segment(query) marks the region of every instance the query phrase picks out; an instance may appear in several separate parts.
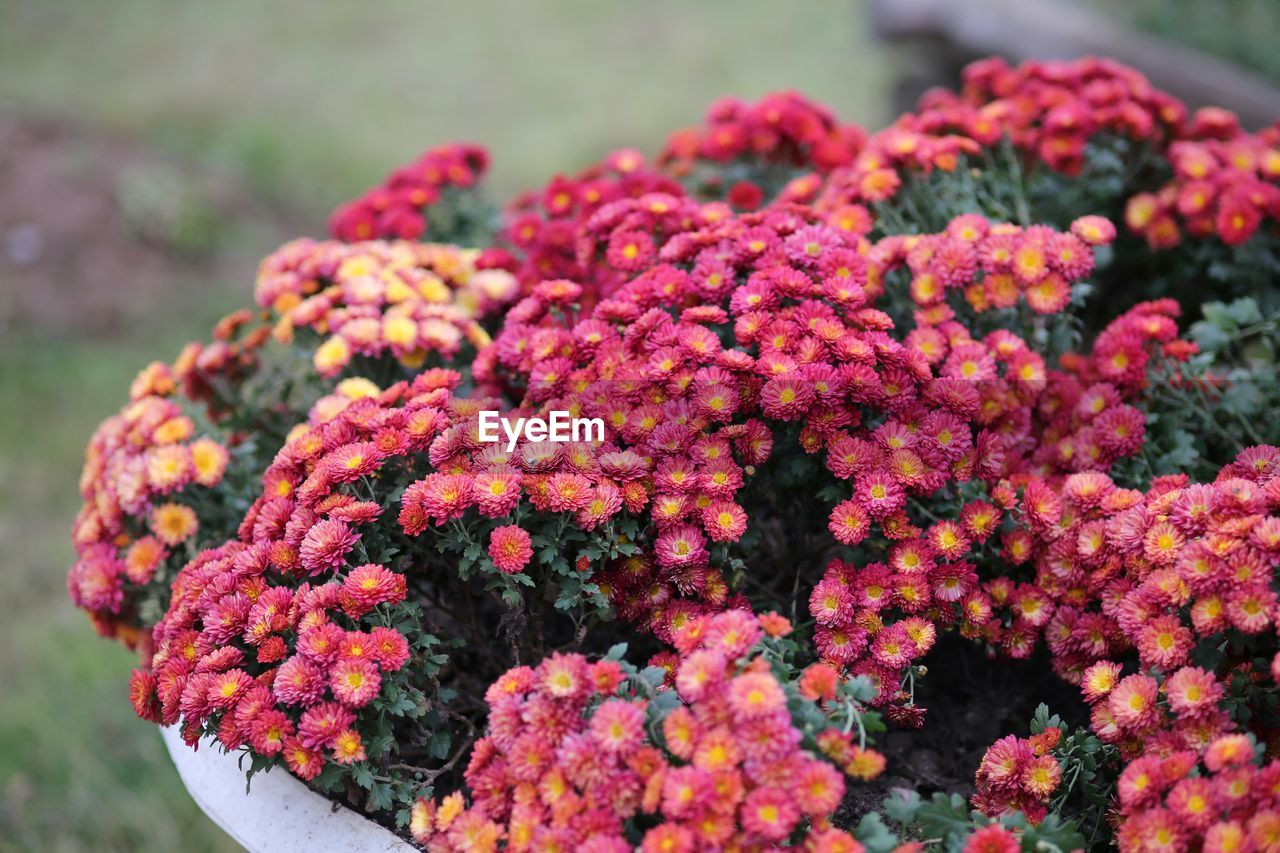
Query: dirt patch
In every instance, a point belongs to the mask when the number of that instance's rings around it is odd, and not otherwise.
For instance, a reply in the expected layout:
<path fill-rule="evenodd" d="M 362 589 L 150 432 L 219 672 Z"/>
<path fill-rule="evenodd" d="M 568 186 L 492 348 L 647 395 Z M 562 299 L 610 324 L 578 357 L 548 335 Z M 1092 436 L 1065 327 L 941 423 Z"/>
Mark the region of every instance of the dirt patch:
<path fill-rule="evenodd" d="M 296 218 L 262 204 L 227 175 L 202 172 L 129 139 L 58 122 L 0 114 L 0 333 L 15 329 L 105 336 L 144 316 L 150 316 L 192 297 L 194 288 L 225 287 L 247 295 L 257 256 L 297 231 Z"/>
<path fill-rule="evenodd" d="M 1070 726 L 1087 724 L 1088 712 L 1078 690 L 1055 676 L 1042 649 L 1026 661 L 989 660 L 978 645 L 948 634 L 925 659 L 929 675 L 915 684 L 916 703 L 927 709 L 924 725 L 920 730 L 893 730 L 876 736 L 874 747 L 886 755 L 886 768 L 881 777 L 868 784 L 852 783 L 835 821 L 841 826 L 854 826 L 865 813 L 878 810 L 893 788 L 911 788 L 927 799 L 934 792 L 958 793 L 968 798 L 973 792 L 974 774 L 988 746 L 1008 733 L 1026 737 L 1036 708 L 1043 701 Z"/>

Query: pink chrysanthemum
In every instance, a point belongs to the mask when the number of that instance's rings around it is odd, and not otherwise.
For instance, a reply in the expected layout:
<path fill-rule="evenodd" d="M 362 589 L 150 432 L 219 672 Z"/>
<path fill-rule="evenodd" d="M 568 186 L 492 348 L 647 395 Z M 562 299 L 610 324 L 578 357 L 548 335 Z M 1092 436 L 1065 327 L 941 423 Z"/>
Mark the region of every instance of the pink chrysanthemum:
<path fill-rule="evenodd" d="M 675 526 L 659 535 L 654 547 L 659 564 L 665 568 L 679 568 L 702 565 L 707 559 L 704 534 L 692 525 L 684 524 Z"/>
<path fill-rule="evenodd" d="M 410 655 L 408 643 L 403 634 L 393 628 L 380 626 L 373 628 L 370 632 L 370 641 L 372 648 L 372 656 L 382 672 L 393 672 L 400 669 L 408 662 Z"/>
<path fill-rule="evenodd" d="M 786 707 L 786 696 L 775 678 L 770 674 L 755 672 L 746 672 L 735 677 L 729 683 L 728 698 L 732 709 L 736 716 L 745 719 L 766 716 Z"/>
<path fill-rule="evenodd" d="M 365 706 L 377 696 L 381 685 L 381 680 L 376 667 L 370 660 L 348 658 L 339 661 L 330 672 L 329 684 L 335 698 L 348 707 L 358 708 Z"/>
<path fill-rule="evenodd" d="M 362 614 L 383 603 L 402 601 L 406 594 L 406 582 L 404 576 L 393 572 L 380 565 L 366 564 L 352 570 L 343 582 L 344 605 L 354 614 Z"/>
<path fill-rule="evenodd" d="M 272 689 L 279 701 L 287 705 L 308 706 L 314 703 L 324 694 L 325 680 L 320 670 L 301 656 L 294 656 L 285 661 L 278 670 L 272 684 Z"/>
<path fill-rule="evenodd" d="M 346 556 L 359 540 L 360 536 L 345 522 L 332 519 L 324 519 L 313 525 L 302 539 L 299 554 L 303 568 L 311 575 L 316 575 L 342 567 L 346 562 Z"/>
<path fill-rule="evenodd" d="M 495 529 L 491 534 L 488 553 L 497 569 L 505 574 L 514 574 L 523 570 L 533 556 L 532 541 L 529 533 L 518 525 L 506 525 Z"/>
<path fill-rule="evenodd" d="M 764 840 L 771 842 L 781 841 L 790 835 L 800 817 L 800 812 L 793 797 L 789 793 L 773 788 L 758 788 L 749 794 L 743 804 L 741 812 L 743 828 L 748 832 Z"/>
<path fill-rule="evenodd" d="M 642 706 L 620 699 L 608 699 L 596 710 L 590 722 L 589 729 L 592 738 L 599 748 L 610 754 L 623 755 L 630 753 L 643 741 L 645 715 Z"/>

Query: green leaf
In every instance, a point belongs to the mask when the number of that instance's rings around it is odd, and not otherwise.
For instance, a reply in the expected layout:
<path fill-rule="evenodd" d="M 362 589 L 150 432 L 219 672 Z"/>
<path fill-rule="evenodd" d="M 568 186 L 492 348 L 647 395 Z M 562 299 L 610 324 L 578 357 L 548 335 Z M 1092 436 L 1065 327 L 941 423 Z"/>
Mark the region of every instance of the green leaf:
<path fill-rule="evenodd" d="M 854 831 L 855 838 L 871 853 L 888 853 L 898 846 L 898 838 L 888 827 L 878 813 L 870 812 L 863 817 Z"/>
<path fill-rule="evenodd" d="M 914 822 L 917 811 L 921 803 L 920 795 L 914 790 L 903 788 L 894 788 L 883 804 L 884 813 L 891 819 L 901 825 L 906 826 Z"/>
<path fill-rule="evenodd" d="M 392 790 L 390 786 L 385 783 L 377 783 L 370 788 L 370 792 L 366 802 L 366 809 L 370 811 L 380 811 L 389 809 L 393 806 Z"/>
<path fill-rule="evenodd" d="M 362 762 L 352 767 L 352 778 L 361 788 L 370 789 L 374 784 L 374 780 L 372 771 L 367 763 Z"/>
<path fill-rule="evenodd" d="M 1263 315 L 1256 301 L 1250 297 L 1244 297 L 1235 300 L 1226 306 L 1224 314 L 1238 326 L 1248 326 L 1262 321 Z"/>

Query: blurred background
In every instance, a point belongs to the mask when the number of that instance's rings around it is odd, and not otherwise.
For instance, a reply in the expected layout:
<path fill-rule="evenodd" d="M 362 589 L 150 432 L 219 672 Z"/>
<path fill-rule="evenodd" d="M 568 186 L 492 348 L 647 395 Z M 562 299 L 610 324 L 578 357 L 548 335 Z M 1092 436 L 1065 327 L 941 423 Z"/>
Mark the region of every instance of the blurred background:
<path fill-rule="evenodd" d="M 596 0 L 348 3 L 337 0 L 220 0 L 216 4 L 115 0 L 108 9 L 78 0 L 0 0 L 0 544 L 0 850 L 234 850 L 187 797 L 153 727 L 134 718 L 126 697 L 130 654 L 99 638 L 64 596 L 83 445 L 97 422 L 120 407 L 133 374 L 151 359 L 171 359 L 184 341 L 205 336 L 214 319 L 249 302 L 256 261 L 291 235 L 322 235 L 327 211 L 430 145 L 461 139 L 488 144 L 495 162 L 489 185 L 495 199 L 541 184 L 556 171 L 575 171 L 618 145 L 656 151 L 668 131 L 696 122 L 714 98 L 797 88 L 868 128 L 882 126 L 924 86 L 949 81 L 972 54 L 1003 48 L 957 36 L 938 2 L 818 0 L 781 6 L 768 0 L 626 4 Z M 1235 57 L 1258 77 L 1280 77 L 1273 45 L 1280 35 L 1275 0 L 1133 0 L 1103 6 L 1120 24 Z M 1095 0 L 1053 0 L 1086 8 Z"/>

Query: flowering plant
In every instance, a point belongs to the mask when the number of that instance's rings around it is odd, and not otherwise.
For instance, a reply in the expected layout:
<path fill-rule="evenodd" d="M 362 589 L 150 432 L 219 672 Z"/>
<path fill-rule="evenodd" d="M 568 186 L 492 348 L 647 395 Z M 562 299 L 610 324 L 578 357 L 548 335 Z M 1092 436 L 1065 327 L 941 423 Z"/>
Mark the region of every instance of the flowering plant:
<path fill-rule="evenodd" d="M 492 212 L 477 194 L 487 156 L 472 145 L 435 149 L 333 214 L 331 241 L 295 240 L 262 262 L 253 311 L 235 313 L 171 364 L 150 365 L 89 445 L 68 590 L 99 628 L 139 653 L 130 692 L 138 715 L 247 756 L 250 775 L 277 766 L 432 849 L 892 849 L 936 838 L 962 850 L 1104 847 L 1113 838 L 1124 850 L 1272 848 L 1278 832 L 1276 565 L 1280 560 L 1280 433 L 1265 413 L 1274 399 L 1277 129 L 1248 134 L 1223 110 L 1189 111 L 1130 69 L 1100 59 L 1010 67 L 992 59 L 970 67 L 960 93 L 934 93 L 886 130 L 868 135 L 794 92 L 713 106 L 703 125 L 675 133 L 652 163 L 630 148 Z M 874 739 L 925 727 L 929 660 L 950 648 L 1015 662 L 1037 656 L 1078 694 L 984 749 L 971 793 L 894 791 L 879 809 L 860 806 L 895 769 L 893 751 Z M 560 413 L 601 423 L 602 439 L 486 441 L 486 415 L 527 422 Z M 1222 284 L 1230 303 L 1201 300 L 1205 278 Z"/>

